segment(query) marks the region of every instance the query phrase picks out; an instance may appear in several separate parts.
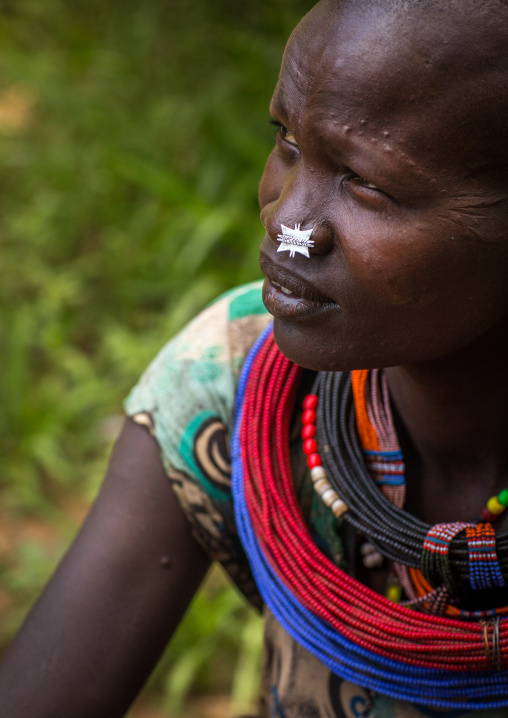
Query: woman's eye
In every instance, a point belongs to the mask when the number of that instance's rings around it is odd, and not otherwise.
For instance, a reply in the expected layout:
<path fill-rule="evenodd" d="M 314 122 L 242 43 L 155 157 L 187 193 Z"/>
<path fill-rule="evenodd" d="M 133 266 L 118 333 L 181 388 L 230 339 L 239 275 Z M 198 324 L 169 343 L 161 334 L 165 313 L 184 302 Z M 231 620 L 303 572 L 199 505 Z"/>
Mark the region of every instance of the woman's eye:
<path fill-rule="evenodd" d="M 374 190 L 381 191 L 376 185 L 358 176 L 355 179 L 356 182 L 363 187 Z"/>
<path fill-rule="evenodd" d="M 278 128 L 278 134 L 283 140 L 296 147 L 298 146 L 295 138 L 292 132 L 284 125 L 280 122 L 276 120 L 271 120 L 269 123 Z"/>
<path fill-rule="evenodd" d="M 387 200 L 391 199 L 389 195 L 372 182 L 361 177 L 354 172 L 350 171 L 346 176 L 346 178 L 352 191 L 359 199 L 372 205 L 379 206 L 383 205 Z"/>

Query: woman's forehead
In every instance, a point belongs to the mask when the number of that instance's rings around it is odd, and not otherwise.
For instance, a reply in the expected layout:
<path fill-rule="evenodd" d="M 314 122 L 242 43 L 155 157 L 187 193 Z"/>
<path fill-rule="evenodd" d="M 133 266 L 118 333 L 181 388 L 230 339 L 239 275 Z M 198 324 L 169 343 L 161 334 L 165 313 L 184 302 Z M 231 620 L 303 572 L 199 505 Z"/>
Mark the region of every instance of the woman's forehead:
<path fill-rule="evenodd" d="M 297 27 L 289 40 L 285 55 L 283 69 L 289 70 L 297 87 L 300 73 L 300 85 L 308 87 L 309 79 L 315 78 L 314 88 L 330 79 L 349 76 L 361 87 L 377 83 L 378 89 L 386 91 L 417 79 L 424 86 L 433 83 L 436 88 L 450 86 L 464 80 L 481 84 L 487 81 L 486 74 L 494 70 L 497 75 L 506 75 L 508 71 L 508 6 L 502 6 L 505 23 L 499 25 L 499 17 L 491 13 L 477 12 L 477 17 L 465 14 L 464 9 L 471 1 L 460 0 L 461 6 L 457 6 L 457 2 L 427 2 L 423 0 L 409 0 L 402 4 L 394 0 L 358 0 L 354 2 L 324 0 L 316 5 Z M 412 95 L 417 97 L 420 86 L 412 86 Z M 480 3 L 476 0 L 474 7 L 479 9 Z"/>
<path fill-rule="evenodd" d="M 498 120 L 506 115 L 508 81 L 508 35 L 504 29 L 494 28 L 490 14 L 479 23 L 452 9 L 424 13 L 420 7 L 410 12 L 400 12 L 393 9 L 398 3 L 366 0 L 347 4 L 327 1 L 318 4 L 303 20 L 290 38 L 285 54 L 279 83 L 274 96 L 274 104 L 285 111 L 289 118 L 302 116 L 302 108 L 310 109 L 316 117 L 346 125 L 350 122 L 378 125 L 380 129 L 400 132 L 407 142 L 418 141 L 421 133 L 433 142 L 439 137 L 452 148 L 456 143 L 464 149 L 464 142 L 478 149 L 475 133 L 476 129 L 490 127 L 490 138 L 482 144 L 499 153 L 502 149 L 496 141 L 506 145 L 505 123 Z"/>

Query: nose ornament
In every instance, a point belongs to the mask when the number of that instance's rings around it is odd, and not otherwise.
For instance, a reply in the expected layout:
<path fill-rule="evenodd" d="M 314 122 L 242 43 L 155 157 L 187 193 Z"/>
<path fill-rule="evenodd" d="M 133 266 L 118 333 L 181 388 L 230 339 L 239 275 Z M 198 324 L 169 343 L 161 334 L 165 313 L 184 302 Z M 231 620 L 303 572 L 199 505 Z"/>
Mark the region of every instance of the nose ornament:
<path fill-rule="evenodd" d="M 300 230 L 300 225 L 298 222 L 293 229 L 281 224 L 281 234 L 277 235 L 277 240 L 281 243 L 276 251 L 280 252 L 285 251 L 290 251 L 290 257 L 294 257 L 296 252 L 310 258 L 309 249 L 314 246 L 314 240 L 309 239 L 314 229 L 304 230 Z"/>

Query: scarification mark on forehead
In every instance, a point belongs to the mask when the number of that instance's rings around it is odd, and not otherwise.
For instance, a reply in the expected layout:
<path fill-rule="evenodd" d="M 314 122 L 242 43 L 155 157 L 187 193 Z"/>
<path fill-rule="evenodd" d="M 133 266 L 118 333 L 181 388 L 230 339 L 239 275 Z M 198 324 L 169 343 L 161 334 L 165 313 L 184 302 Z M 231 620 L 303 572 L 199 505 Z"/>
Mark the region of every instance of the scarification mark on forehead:
<path fill-rule="evenodd" d="M 392 139 L 397 140 L 397 122 L 412 122 L 416 138 L 420 123 L 427 122 L 429 111 L 440 117 L 439 132 L 445 134 L 451 146 L 458 141 L 460 150 L 470 144 L 469 164 L 492 164 L 494 157 L 508 151 L 508 137 L 503 123 L 495 119 L 508 115 L 508 22 L 499 30 L 499 15 L 486 10 L 479 0 L 426 0 L 394 2 L 390 0 L 362 0 L 348 3 L 325 0 L 311 12 L 291 39 L 285 59 L 280 88 L 282 100 L 289 115 L 296 105 L 311 107 L 317 117 L 321 106 L 336 105 L 339 122 L 350 125 L 357 133 L 358 107 L 364 106 L 365 131 L 370 130 L 375 142 L 381 141 L 374 133 L 376 120 L 381 116 L 393 119 Z M 455 123 L 446 114 L 451 103 L 459 112 L 454 112 Z M 461 131 L 461 112 L 464 126 L 469 124 L 469 135 Z M 411 155 L 412 131 L 405 135 Z M 463 12 L 466 8 L 476 9 L 472 17 Z M 503 17 L 508 20 L 507 6 L 502 6 Z M 348 116 L 349 109 L 354 118 L 351 123 Z"/>

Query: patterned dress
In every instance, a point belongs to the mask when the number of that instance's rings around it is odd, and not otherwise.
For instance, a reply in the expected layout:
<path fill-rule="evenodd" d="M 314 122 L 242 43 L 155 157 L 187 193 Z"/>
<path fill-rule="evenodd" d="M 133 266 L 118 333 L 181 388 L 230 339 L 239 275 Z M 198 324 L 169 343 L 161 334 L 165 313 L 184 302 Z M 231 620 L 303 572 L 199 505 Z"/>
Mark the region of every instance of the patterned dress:
<path fill-rule="evenodd" d="M 249 602 L 263 612 L 265 629 L 263 679 L 260 718 L 490 718 L 507 718 L 508 709 L 473 712 L 468 710 L 440 711 L 374 694 L 339 678 L 291 637 L 262 603 L 236 530 L 231 491 L 231 469 L 229 441 L 232 432 L 234 400 L 242 365 L 255 340 L 271 320 L 261 301 L 261 283 L 257 282 L 234 289 L 211 304 L 176 337 L 167 344 L 148 368 L 125 402 L 126 413 L 136 421 L 147 426 L 158 442 L 164 466 L 182 509 L 190 523 L 194 536 L 210 557 L 220 563 Z M 343 545 L 334 516 L 314 493 L 308 472 L 295 475 L 295 486 L 301 510 L 316 544 L 335 563 L 345 569 Z M 301 450 L 297 431 L 290 447 L 294 455 Z"/>

